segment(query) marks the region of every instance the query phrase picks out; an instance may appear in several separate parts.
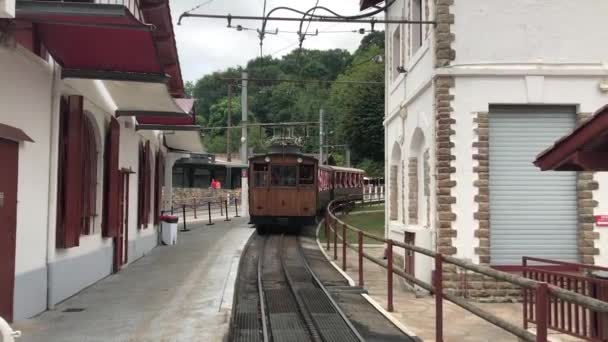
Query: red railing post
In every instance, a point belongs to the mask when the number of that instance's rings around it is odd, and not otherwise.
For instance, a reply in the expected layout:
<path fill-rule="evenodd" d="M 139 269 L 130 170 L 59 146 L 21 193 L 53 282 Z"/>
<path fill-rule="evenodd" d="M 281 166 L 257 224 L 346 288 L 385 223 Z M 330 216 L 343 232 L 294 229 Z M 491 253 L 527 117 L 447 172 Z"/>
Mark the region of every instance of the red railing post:
<path fill-rule="evenodd" d="M 528 303 L 529 297 L 528 298 L 529 289 L 527 288 L 523 288 L 522 286 L 523 308 L 523 325 L 524 329 L 528 330 Z M 524 278 L 528 278 L 527 269 L 527 259 L 524 255 L 522 258 L 523 274 L 522 274 Z"/>
<path fill-rule="evenodd" d="M 346 224 L 343 224 L 342 227 L 342 267 L 345 272 L 347 268 L 346 251 L 347 247 L 346 234 Z"/>
<path fill-rule="evenodd" d="M 333 244 L 334 242 L 334 260 L 337 260 L 338 257 L 337 252 L 337 236 L 338 238 L 337 229 L 338 227 L 337 220 L 334 220 L 333 231 L 334 239 Z"/>
<path fill-rule="evenodd" d="M 387 242 L 387 253 L 386 251 L 387 257 L 387 301 L 388 299 L 387 308 L 387 312 L 393 312 L 393 242 L 389 239 Z"/>
<path fill-rule="evenodd" d="M 443 278 L 443 259 L 441 254 L 437 253 L 435 257 L 435 274 L 434 281 L 435 295 L 436 325 L 436 342 L 443 342 Z"/>
<path fill-rule="evenodd" d="M 362 231 L 358 231 L 358 261 L 359 281 L 359 286 L 364 286 L 363 271 L 363 235 Z"/>
<path fill-rule="evenodd" d="M 538 284 L 535 297 L 536 303 L 535 307 L 536 313 L 535 317 L 536 323 L 536 342 L 547 342 L 547 337 L 548 321 L 547 316 L 549 307 L 548 288 L 548 284 L 543 282 Z"/>
<path fill-rule="evenodd" d="M 325 215 L 325 219 L 324 226 L 325 230 L 326 246 L 326 250 L 330 251 L 329 250 L 330 248 L 330 244 L 329 225 L 329 221 L 330 215 L 328 214 L 329 210 L 329 208 L 328 208 Z"/>

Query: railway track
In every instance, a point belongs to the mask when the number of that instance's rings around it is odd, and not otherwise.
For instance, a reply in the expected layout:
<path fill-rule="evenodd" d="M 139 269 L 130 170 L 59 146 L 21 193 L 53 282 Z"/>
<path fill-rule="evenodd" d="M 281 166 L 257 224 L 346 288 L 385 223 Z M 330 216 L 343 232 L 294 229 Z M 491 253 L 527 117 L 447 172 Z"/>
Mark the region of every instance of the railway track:
<path fill-rule="evenodd" d="M 364 340 L 331 297 L 327 290 L 311 270 L 303 254 L 297 236 L 285 235 L 256 236 L 248 248 L 243 258 L 244 262 L 240 281 L 241 285 L 237 289 L 238 301 L 235 310 L 231 332 L 231 341 L 262 341 L 266 342 L 299 341 L 347 342 Z M 254 323 L 252 306 L 257 304 L 256 320 Z M 257 287 L 254 292 L 254 281 Z"/>

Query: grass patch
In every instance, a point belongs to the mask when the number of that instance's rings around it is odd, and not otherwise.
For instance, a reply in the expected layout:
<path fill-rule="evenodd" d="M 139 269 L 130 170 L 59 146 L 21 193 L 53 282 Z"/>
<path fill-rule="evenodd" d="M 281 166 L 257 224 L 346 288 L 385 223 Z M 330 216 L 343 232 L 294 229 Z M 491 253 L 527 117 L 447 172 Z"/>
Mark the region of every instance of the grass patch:
<path fill-rule="evenodd" d="M 351 209 L 351 213 L 361 212 L 376 211 L 380 211 L 384 212 L 385 210 L 385 206 L 384 204 L 370 205 L 372 206 L 365 204 L 367 205 L 355 207 L 352 211 Z"/>
<path fill-rule="evenodd" d="M 370 213 L 350 214 L 339 218 L 348 224 L 353 226 L 375 236 L 383 237 L 385 228 L 384 221 L 384 211 L 379 211 Z M 354 232 L 347 229 L 347 241 L 350 243 L 358 243 L 358 235 Z M 321 242 L 325 242 L 325 228 L 322 226 L 319 232 L 319 238 Z M 364 237 L 363 244 L 380 244 L 381 242 Z M 338 226 L 338 233 L 341 237 L 342 232 L 342 228 Z M 368 211 L 370 208 L 364 208 L 367 210 L 357 210 L 360 211 Z M 333 243 L 333 236 L 330 241 Z M 380 209 L 372 209 L 376 211 Z M 351 213 L 357 211 L 353 210 Z"/>

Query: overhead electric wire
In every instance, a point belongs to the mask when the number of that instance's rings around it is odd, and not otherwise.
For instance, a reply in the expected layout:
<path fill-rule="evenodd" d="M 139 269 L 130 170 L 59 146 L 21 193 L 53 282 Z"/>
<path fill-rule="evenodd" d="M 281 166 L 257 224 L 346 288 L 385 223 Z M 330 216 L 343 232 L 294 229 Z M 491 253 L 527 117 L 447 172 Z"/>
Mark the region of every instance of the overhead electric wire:
<path fill-rule="evenodd" d="M 215 1 L 216 0 L 209 0 L 202 3 L 183 13 L 188 13 L 198 9 L 211 3 Z"/>
<path fill-rule="evenodd" d="M 385 82 L 375 81 L 343 81 L 333 80 L 335 81 L 327 80 L 320 80 L 306 79 L 308 80 L 302 79 L 298 80 L 290 79 L 273 79 L 253 78 L 249 78 L 246 80 L 253 82 L 280 82 L 303 83 L 328 83 L 351 84 L 372 84 L 383 85 Z M 232 82 L 237 81 L 241 81 L 241 78 L 222 78 L 222 80 Z"/>

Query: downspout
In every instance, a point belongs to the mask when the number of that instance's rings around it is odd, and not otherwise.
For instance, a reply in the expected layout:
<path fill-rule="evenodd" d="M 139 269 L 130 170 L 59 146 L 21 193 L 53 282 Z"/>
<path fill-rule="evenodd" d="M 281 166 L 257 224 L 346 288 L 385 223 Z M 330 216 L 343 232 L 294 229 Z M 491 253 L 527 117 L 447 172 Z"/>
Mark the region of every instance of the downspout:
<path fill-rule="evenodd" d="M 50 264 L 52 259 L 55 246 L 53 236 L 53 232 L 56 225 L 57 191 L 58 159 L 59 106 L 60 94 L 60 80 L 58 71 L 59 67 L 57 63 L 51 59 L 52 63 L 53 72 L 50 96 L 51 109 L 49 118 L 50 122 L 49 155 L 49 177 L 48 181 L 49 187 L 47 203 L 48 203 L 47 219 L 46 252 L 46 276 L 47 278 L 46 287 L 47 310 L 53 310 L 55 304 L 52 300 L 52 294 Z"/>

